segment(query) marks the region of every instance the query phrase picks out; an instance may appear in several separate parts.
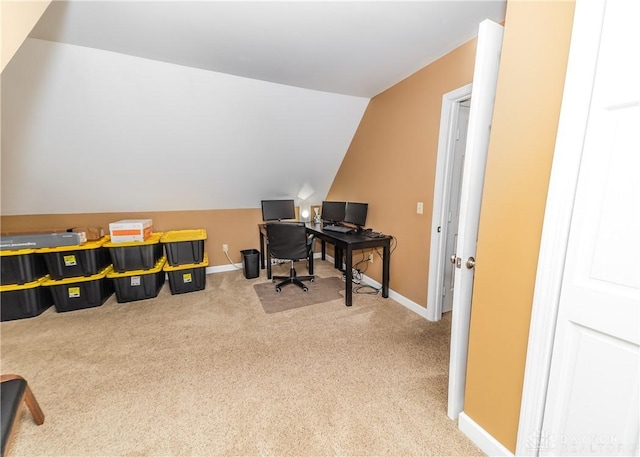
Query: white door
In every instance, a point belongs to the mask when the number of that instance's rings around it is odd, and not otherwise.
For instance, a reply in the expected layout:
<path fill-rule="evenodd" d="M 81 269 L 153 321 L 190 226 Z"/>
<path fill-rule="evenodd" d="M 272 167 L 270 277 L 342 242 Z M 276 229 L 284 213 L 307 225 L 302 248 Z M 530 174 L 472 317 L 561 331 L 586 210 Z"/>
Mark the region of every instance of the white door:
<path fill-rule="evenodd" d="M 602 21 L 602 31 L 578 178 L 559 302 L 558 313 L 539 448 L 541 455 L 638 455 L 640 398 L 640 185 L 640 56 L 640 1 L 609 0 L 602 10 L 603 1 L 586 0 L 576 7 L 576 21 L 588 2 Z"/>
<path fill-rule="evenodd" d="M 451 339 L 451 350 L 449 377 L 448 416 L 455 420 L 463 408 L 472 292 L 474 272 L 471 262 L 475 258 L 480 209 L 485 172 L 473 174 L 473 170 L 484 170 L 485 168 L 496 89 L 503 32 L 503 26 L 486 19 L 480 24 L 477 44 L 468 132 L 460 200 L 460 215 L 456 253 L 457 261 L 455 269 Z"/>
<path fill-rule="evenodd" d="M 455 128 L 456 132 L 452 158 L 449 195 L 448 201 L 449 205 L 445 222 L 446 227 L 442 229 L 446 234 L 445 252 L 443 265 L 444 273 L 442 288 L 442 313 L 449 312 L 453 310 L 454 276 L 454 266 L 449 259 L 456 253 L 460 210 L 460 194 L 462 182 L 462 176 L 466 146 L 466 142 L 470 108 L 470 99 L 459 103 L 458 112 Z"/>

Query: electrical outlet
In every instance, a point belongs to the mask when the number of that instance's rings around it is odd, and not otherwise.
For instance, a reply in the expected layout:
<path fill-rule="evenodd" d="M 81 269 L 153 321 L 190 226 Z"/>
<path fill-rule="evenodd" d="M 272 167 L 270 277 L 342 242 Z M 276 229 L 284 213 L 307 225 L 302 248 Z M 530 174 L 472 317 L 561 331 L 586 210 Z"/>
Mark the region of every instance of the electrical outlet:
<path fill-rule="evenodd" d="M 368 262 L 373 263 L 374 259 L 373 253 L 370 253 L 368 257 Z"/>
<path fill-rule="evenodd" d="M 423 202 L 417 202 L 417 214 L 423 214 L 423 211 L 424 207 Z"/>
<path fill-rule="evenodd" d="M 227 244 L 223 244 L 222 247 L 223 252 L 226 252 L 224 253 L 228 252 L 228 246 Z"/>

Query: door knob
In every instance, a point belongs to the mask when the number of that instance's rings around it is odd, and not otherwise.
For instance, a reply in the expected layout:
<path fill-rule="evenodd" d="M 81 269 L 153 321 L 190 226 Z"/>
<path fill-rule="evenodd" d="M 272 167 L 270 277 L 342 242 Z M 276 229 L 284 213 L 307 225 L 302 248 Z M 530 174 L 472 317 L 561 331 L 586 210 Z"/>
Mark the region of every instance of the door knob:
<path fill-rule="evenodd" d="M 466 262 L 466 266 L 469 270 L 470 269 L 474 268 L 475 264 L 475 258 L 470 256 Z"/>
<path fill-rule="evenodd" d="M 455 254 L 452 254 L 450 258 L 450 262 L 455 265 L 456 261 L 457 258 Z"/>

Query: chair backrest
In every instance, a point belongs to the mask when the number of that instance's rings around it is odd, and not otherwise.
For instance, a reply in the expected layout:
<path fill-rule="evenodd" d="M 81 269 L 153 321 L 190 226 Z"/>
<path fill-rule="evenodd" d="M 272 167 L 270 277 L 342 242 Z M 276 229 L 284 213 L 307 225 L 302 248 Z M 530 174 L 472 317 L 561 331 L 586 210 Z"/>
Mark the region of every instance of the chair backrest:
<path fill-rule="evenodd" d="M 266 224 L 267 240 L 271 257 L 279 259 L 301 260 L 307 258 L 308 254 L 308 249 L 306 229 L 304 223 L 290 222 L 269 222 Z"/>

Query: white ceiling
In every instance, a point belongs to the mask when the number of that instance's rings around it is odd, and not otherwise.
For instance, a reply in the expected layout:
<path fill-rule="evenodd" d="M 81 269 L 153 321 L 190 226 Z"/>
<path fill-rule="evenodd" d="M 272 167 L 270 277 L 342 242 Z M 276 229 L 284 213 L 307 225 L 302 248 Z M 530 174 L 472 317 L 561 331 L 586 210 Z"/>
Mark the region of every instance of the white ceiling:
<path fill-rule="evenodd" d="M 494 1 L 328 1 L 85 1 L 53 1 L 29 37 L 116 52 L 123 54 L 304 88 L 369 98 L 378 94 L 477 35 L 478 24 L 486 18 L 499 22 L 505 19 L 506 0 Z"/>

